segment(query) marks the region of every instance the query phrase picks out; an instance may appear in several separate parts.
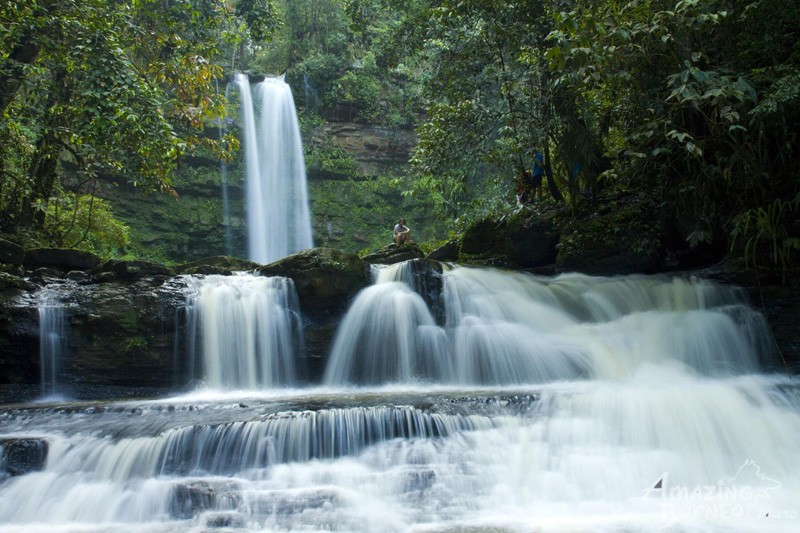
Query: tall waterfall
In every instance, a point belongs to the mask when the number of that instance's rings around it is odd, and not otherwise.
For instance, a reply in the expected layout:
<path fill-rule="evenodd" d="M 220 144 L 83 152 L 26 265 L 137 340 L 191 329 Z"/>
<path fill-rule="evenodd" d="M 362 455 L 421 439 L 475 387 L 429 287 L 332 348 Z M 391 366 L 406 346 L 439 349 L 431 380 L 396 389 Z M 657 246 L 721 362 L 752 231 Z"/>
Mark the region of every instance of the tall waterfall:
<path fill-rule="evenodd" d="M 247 179 L 247 197 L 248 249 L 249 259 L 261 263 L 269 263 L 295 252 L 313 247 L 304 158 L 298 120 L 291 89 L 281 78 L 267 78 L 255 86 L 255 96 L 251 93 L 249 79 L 245 74 L 237 74 L 236 80 L 241 96 L 242 117 Z"/>
<path fill-rule="evenodd" d="M 243 274 L 234 276 L 213 275 L 202 278 L 188 278 L 194 293 L 189 302 L 188 318 L 190 335 L 189 350 L 191 357 L 201 369 L 201 377 L 208 387 L 218 389 L 252 389 L 264 387 L 294 385 L 297 380 L 297 362 L 303 352 L 302 328 L 297 297 L 292 280 L 279 277 L 265 277 Z"/>
<path fill-rule="evenodd" d="M 39 323 L 40 380 L 41 386 L 41 392 L 44 397 L 52 397 L 62 392 L 59 388 L 59 376 L 66 352 L 69 332 L 67 327 L 65 306 L 61 301 L 60 293 L 46 289 L 40 294 L 38 307 Z"/>
<path fill-rule="evenodd" d="M 191 278 L 190 331 L 210 386 L 179 397 L 149 401 L 0 408 L 0 532 L 43 531 L 346 531 L 351 532 L 470 531 L 796 531 L 800 521 L 800 466 L 796 451 L 800 436 L 800 384 L 795 377 L 765 372 L 776 362 L 766 323 L 737 289 L 697 279 L 650 276 L 600 278 L 571 274 L 553 278 L 459 266 L 428 272 L 425 283 L 416 283 L 424 265 L 406 264 L 377 271 L 376 283 L 357 294 L 339 329 L 323 386 L 276 388 L 269 384 L 292 384 L 290 346 L 300 321 L 289 280 L 251 276 Z M 46 461 L 18 461 L 26 449 L 46 453 Z M 268 338 L 272 347 L 260 352 L 254 347 Z M 276 353 L 278 371 L 265 376 Z"/>

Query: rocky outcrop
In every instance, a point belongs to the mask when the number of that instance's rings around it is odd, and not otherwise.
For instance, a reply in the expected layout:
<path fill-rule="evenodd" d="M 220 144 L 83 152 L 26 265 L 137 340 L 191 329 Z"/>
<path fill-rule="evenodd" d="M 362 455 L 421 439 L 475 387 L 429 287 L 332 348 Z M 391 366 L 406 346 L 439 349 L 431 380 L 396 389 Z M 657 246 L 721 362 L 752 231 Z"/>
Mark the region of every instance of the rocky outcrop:
<path fill-rule="evenodd" d="M 73 270 L 86 270 L 94 268 L 99 265 L 101 261 L 99 257 L 92 253 L 80 250 L 71 249 L 49 248 L 28 249 L 24 254 L 23 265 L 28 269 L 32 270 L 41 267 L 51 267 L 65 272 Z"/>
<path fill-rule="evenodd" d="M 500 219 L 488 218 L 475 223 L 466 230 L 462 237 L 459 252 L 459 260 L 512 268 L 533 268 L 554 264 L 556 257 L 556 246 L 559 240 L 559 235 L 554 223 L 554 215 L 542 217 L 523 212 L 512 217 Z"/>
<path fill-rule="evenodd" d="M 280 276 L 292 279 L 295 285 L 305 322 L 304 328 L 308 361 L 309 378 L 313 381 L 319 379 L 324 371 L 325 362 L 337 328 L 340 321 L 355 294 L 370 283 L 371 279 L 368 265 L 355 254 L 331 248 L 316 248 L 300 252 L 255 270 L 262 276 Z"/>
<path fill-rule="evenodd" d="M 405 261 L 422 258 L 426 255 L 422 251 L 416 244 L 405 244 L 399 246 L 393 243 L 384 248 L 363 257 L 363 261 L 370 264 L 382 264 L 387 265 L 396 264 Z"/>
<path fill-rule="evenodd" d="M 328 122 L 317 134 L 312 142 L 320 143 L 325 138 L 329 138 L 334 146 L 341 148 L 353 156 L 359 167 L 360 174 L 368 175 L 376 175 L 389 168 L 406 164 L 416 143 L 416 138 L 412 131 L 393 130 L 382 126 L 361 124 L 350 122 Z M 309 177 L 314 177 L 312 172 Z"/>

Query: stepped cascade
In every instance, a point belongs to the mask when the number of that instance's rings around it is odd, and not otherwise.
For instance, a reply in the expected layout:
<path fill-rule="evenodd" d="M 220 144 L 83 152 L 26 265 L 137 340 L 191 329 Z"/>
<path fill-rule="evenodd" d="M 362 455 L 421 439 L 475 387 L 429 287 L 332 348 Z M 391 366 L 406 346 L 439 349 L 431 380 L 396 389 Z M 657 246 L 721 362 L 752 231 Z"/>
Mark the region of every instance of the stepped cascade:
<path fill-rule="evenodd" d="M 15 465 L 21 449 L 46 451 L 46 459 L 12 470 L 0 482 L 0 531 L 319 531 L 569 531 L 714 530 L 797 531 L 800 482 L 796 445 L 800 437 L 800 391 L 794 378 L 771 372 L 778 360 L 763 316 L 748 305 L 739 289 L 692 278 L 645 276 L 601 278 L 575 274 L 547 277 L 451 264 L 427 273 L 411 262 L 375 270 L 374 283 L 355 296 L 337 331 L 322 383 L 300 384 L 304 357 L 301 312 L 290 280 L 250 275 L 187 277 L 187 334 L 202 386 L 181 396 L 145 401 L 5 407 L 0 410 L 0 465 Z"/>

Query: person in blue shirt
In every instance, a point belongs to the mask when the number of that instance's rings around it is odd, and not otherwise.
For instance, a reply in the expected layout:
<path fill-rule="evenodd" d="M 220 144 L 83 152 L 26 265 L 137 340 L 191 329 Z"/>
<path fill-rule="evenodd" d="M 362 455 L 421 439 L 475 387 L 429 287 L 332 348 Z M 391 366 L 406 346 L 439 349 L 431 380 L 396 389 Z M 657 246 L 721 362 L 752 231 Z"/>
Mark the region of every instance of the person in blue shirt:
<path fill-rule="evenodd" d="M 541 151 L 537 150 L 535 154 L 533 167 L 532 168 L 532 186 L 533 190 L 532 194 L 532 198 L 536 199 L 537 193 L 540 200 L 542 197 L 542 184 L 544 173 L 544 158 Z"/>

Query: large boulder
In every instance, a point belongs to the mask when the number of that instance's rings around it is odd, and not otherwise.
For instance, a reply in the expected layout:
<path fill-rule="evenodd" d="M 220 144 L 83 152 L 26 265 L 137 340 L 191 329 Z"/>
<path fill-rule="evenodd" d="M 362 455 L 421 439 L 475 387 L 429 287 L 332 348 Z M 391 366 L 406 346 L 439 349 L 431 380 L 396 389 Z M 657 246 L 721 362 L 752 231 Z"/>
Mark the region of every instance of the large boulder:
<path fill-rule="evenodd" d="M 370 282 L 370 273 L 368 265 L 355 254 L 331 248 L 315 248 L 297 253 L 255 270 L 262 276 L 280 276 L 292 279 L 298 294 L 302 310 L 315 314 L 326 308 L 338 308 L 346 306 L 352 296 Z"/>
<path fill-rule="evenodd" d="M 556 258 L 559 235 L 554 224 L 554 214 L 540 215 L 524 211 L 513 216 L 500 219 L 488 218 L 479 221 L 466 229 L 462 237 L 458 260 L 515 268 L 534 268 L 552 264 Z"/>
<path fill-rule="evenodd" d="M 265 276 L 280 276 L 292 279 L 296 288 L 300 305 L 305 321 L 304 329 L 308 358 L 308 378 L 312 381 L 317 381 L 321 378 L 337 327 L 355 294 L 370 283 L 371 279 L 369 266 L 355 254 L 331 248 L 315 248 L 294 254 L 278 261 L 257 269 L 258 274 Z"/>
<path fill-rule="evenodd" d="M 51 267 L 66 272 L 73 270 L 89 270 L 95 268 L 101 263 L 101 259 L 93 253 L 74 249 L 48 248 L 27 249 L 23 258 L 23 263 L 26 269 L 33 270 L 40 267 Z"/>

